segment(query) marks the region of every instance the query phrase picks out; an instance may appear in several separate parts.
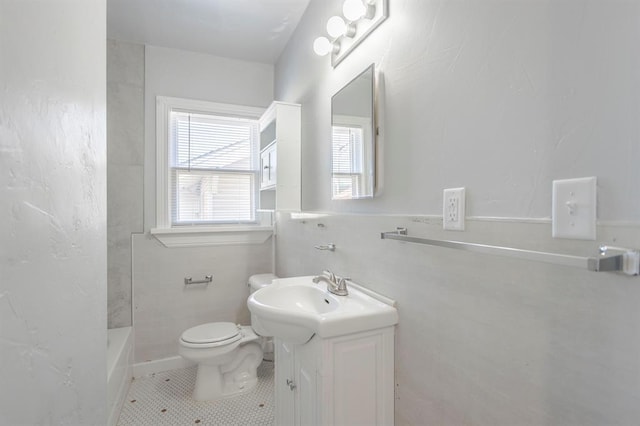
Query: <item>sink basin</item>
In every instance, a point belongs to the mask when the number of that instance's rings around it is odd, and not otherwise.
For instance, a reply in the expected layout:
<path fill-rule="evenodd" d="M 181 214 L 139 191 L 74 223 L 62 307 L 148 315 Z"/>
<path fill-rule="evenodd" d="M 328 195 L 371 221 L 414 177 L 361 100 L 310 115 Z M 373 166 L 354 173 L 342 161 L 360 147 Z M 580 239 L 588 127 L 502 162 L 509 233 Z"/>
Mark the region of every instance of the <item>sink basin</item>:
<path fill-rule="evenodd" d="M 322 282 L 317 284 L 312 282 L 312 276 L 275 279 L 272 284 L 253 293 L 248 300 L 248 307 L 252 315 L 252 327 L 259 335 L 272 336 L 297 344 L 307 343 L 315 334 L 323 338 L 333 337 L 390 326 L 398 323 L 398 316 L 393 301 L 364 288 L 352 282 L 348 282 L 349 295 L 345 296 L 336 296 L 326 291 L 326 283 Z"/>

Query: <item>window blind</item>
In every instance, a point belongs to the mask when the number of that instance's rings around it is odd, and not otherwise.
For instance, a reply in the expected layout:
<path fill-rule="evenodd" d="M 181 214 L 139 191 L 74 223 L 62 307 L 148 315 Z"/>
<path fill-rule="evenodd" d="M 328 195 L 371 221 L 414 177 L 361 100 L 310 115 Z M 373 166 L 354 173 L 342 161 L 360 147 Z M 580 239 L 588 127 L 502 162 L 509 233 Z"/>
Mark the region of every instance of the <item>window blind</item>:
<path fill-rule="evenodd" d="M 171 111 L 170 116 L 170 144 L 171 214 L 173 225 L 233 223 L 254 222 L 256 205 L 257 155 L 258 128 L 255 120 L 232 118 L 182 111 Z"/>
<path fill-rule="evenodd" d="M 360 127 L 332 126 L 332 184 L 333 198 L 351 198 L 359 196 L 360 182 L 363 178 L 363 129 Z"/>

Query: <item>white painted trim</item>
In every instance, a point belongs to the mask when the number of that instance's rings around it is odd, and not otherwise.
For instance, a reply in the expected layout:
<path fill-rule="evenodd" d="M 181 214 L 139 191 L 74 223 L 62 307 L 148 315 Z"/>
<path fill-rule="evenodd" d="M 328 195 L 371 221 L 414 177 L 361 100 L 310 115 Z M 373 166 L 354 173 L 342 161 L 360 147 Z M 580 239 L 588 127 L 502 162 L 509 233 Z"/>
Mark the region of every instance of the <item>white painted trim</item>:
<path fill-rule="evenodd" d="M 166 100 L 170 98 L 157 97 L 156 100 L 156 225 L 159 227 L 170 227 L 169 213 L 170 187 L 169 183 L 168 162 L 168 152 L 169 114 L 171 110 L 171 104 Z"/>
<path fill-rule="evenodd" d="M 186 360 L 180 356 L 175 356 L 162 359 L 133 364 L 133 375 L 134 379 L 154 374 L 177 369 L 190 367 L 195 364 Z"/>
<path fill-rule="evenodd" d="M 258 120 L 264 112 L 264 108 L 252 107 L 162 96 L 156 96 L 156 227 L 150 232 L 167 247 L 179 247 L 233 244 L 259 244 L 264 242 L 272 235 L 272 227 L 259 225 L 251 226 L 230 226 L 226 225 L 212 226 L 172 227 L 170 217 L 170 203 L 169 146 L 168 142 L 169 128 L 169 115 L 172 110 L 183 110 L 213 114 L 230 117 L 246 118 Z"/>
<path fill-rule="evenodd" d="M 350 216 L 381 217 L 392 217 L 403 218 L 419 222 L 420 219 L 431 220 L 443 220 L 442 215 L 415 214 L 407 213 L 372 213 L 350 212 L 349 211 L 341 212 L 321 210 L 309 211 L 294 213 L 289 213 L 292 220 L 301 220 L 325 217 Z M 530 223 L 537 224 L 551 224 L 551 218 L 502 217 L 481 216 L 467 216 L 465 221 L 486 222 Z M 624 227 L 635 228 L 640 227 L 640 221 L 634 221 L 597 220 L 597 225 L 604 227 Z"/>
<path fill-rule="evenodd" d="M 261 132 L 273 122 L 276 118 L 278 105 L 285 106 L 292 106 L 300 109 L 300 104 L 291 103 L 278 101 L 273 101 L 270 105 L 263 113 L 259 120 L 259 131 Z"/>
<path fill-rule="evenodd" d="M 237 244 L 261 244 L 267 241 L 273 234 L 273 226 L 255 226 L 224 226 L 212 227 L 156 228 L 151 229 L 150 233 L 162 243 L 166 247 L 182 247 L 207 246 Z"/>

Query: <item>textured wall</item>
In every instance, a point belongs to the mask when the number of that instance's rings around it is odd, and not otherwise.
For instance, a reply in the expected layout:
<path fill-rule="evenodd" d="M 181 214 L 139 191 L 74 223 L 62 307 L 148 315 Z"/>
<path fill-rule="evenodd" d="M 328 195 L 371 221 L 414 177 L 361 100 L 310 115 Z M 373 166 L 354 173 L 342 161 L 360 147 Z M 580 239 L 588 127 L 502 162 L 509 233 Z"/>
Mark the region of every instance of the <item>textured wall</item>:
<path fill-rule="evenodd" d="M 106 91 L 106 4 L 105 0 L 25 1 L 1 0 L 0 6 L 0 178 L 0 314 L 0 425 L 64 424 L 73 425 L 102 425 L 106 420 L 106 205 L 106 145 L 105 141 Z"/>
<path fill-rule="evenodd" d="M 143 231 L 143 178 L 144 156 L 144 45 L 107 40 L 107 143 L 108 233 L 108 328 L 132 326 L 131 233 Z"/>
<path fill-rule="evenodd" d="M 636 165 L 640 152 L 638 118 L 640 114 L 640 59 L 634 41 L 640 37 L 637 18 L 640 13 L 639 0 L 529 0 L 508 2 L 497 0 L 390 0 L 390 18 L 334 70 L 326 57 L 317 57 L 311 48 L 314 38 L 323 33 L 327 17 L 339 12 L 339 0 L 311 2 L 301 24 L 276 65 L 275 95 L 278 100 L 303 103 L 304 208 L 310 210 L 428 214 L 440 214 L 443 188 L 466 186 L 469 216 L 545 218 L 550 216 L 551 180 L 598 175 L 600 220 L 636 220 L 640 215 L 640 169 Z M 330 96 L 373 61 L 384 76 L 385 85 L 383 106 L 384 172 L 382 195 L 373 201 L 331 202 L 327 163 L 316 159 L 329 159 Z"/>
<path fill-rule="evenodd" d="M 390 0 L 390 18 L 335 69 L 311 51 L 314 38 L 323 33 L 327 17 L 339 12 L 340 1 L 312 0 L 300 26 L 276 66 L 275 94 L 278 100 L 303 103 L 303 209 L 340 214 L 316 220 L 294 221 L 279 215 L 276 256 L 278 276 L 318 273 L 328 267 L 399 301 L 400 320 L 396 350 L 396 424 L 479 425 L 633 425 L 640 416 L 640 346 L 638 342 L 638 278 L 620 276 L 380 240 L 379 233 L 405 224 L 414 235 L 585 255 L 595 253 L 597 243 L 550 239 L 551 180 L 587 176 L 598 176 L 598 241 L 640 248 L 639 134 L 640 59 L 635 40 L 640 39 L 640 0 L 549 1 L 451 0 Z M 384 76 L 381 104 L 382 155 L 382 193 L 372 200 L 330 201 L 330 97 L 373 61 Z M 468 222 L 466 232 L 441 231 L 442 188 L 467 187 L 467 215 L 478 218 Z M 337 243 L 336 253 L 314 251 L 313 244 Z"/>

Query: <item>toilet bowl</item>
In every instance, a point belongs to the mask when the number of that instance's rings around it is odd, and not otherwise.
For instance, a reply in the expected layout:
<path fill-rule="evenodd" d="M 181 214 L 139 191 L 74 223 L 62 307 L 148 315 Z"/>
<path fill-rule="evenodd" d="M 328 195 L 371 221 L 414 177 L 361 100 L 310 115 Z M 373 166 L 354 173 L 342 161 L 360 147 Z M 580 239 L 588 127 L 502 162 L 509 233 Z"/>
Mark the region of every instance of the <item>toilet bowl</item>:
<path fill-rule="evenodd" d="M 247 285 L 249 288 L 249 293 L 251 294 L 260 289 L 272 283 L 272 281 L 278 277 L 271 273 L 266 273 L 264 274 L 260 274 L 252 275 L 249 279 Z M 274 361 L 274 352 L 273 337 L 260 337 L 260 343 L 263 350 L 263 359 L 267 361 Z M 253 314 L 251 314 L 251 319 L 253 324 Z"/>
<path fill-rule="evenodd" d="M 198 365 L 195 387 L 193 393 L 193 399 L 200 401 L 213 400 L 246 392 L 253 388 L 257 383 L 257 368 L 263 360 L 263 349 L 266 345 L 265 340 L 256 334 L 250 326 L 242 326 L 229 322 L 215 322 L 198 325 L 183 332 L 179 340 L 179 354 L 184 358 Z M 252 276 L 249 281 L 252 292 L 268 284 L 276 277 L 272 274 L 262 274 Z"/>

